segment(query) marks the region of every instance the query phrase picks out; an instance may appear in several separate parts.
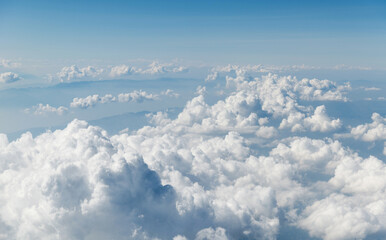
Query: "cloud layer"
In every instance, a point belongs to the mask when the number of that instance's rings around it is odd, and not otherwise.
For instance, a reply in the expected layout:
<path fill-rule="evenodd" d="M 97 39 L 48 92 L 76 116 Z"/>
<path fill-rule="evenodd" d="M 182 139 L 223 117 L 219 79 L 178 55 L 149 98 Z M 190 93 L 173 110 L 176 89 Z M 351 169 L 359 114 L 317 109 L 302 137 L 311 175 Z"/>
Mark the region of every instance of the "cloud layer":
<path fill-rule="evenodd" d="M 5 135 L 0 135 L 0 227 L 4 239 L 260 239 L 275 239 L 284 227 L 305 231 L 312 237 L 327 239 L 363 239 L 367 236 L 386 232 L 386 163 L 376 157 L 360 155 L 337 140 L 320 134 L 332 134 L 343 126 L 343 121 L 329 116 L 323 101 L 347 101 L 345 94 L 349 87 L 325 80 L 285 77 L 269 74 L 260 78 L 252 77 L 241 68 L 237 68 L 225 76 L 228 94 L 210 105 L 206 99 L 205 86 L 200 88 L 175 119 L 170 119 L 165 111 L 148 116 L 151 124 L 136 131 L 110 136 L 102 129 L 88 125 L 85 121 L 73 120 L 65 129 L 46 133 L 34 138 L 28 133 L 10 143 Z M 382 129 L 385 119 L 378 114 L 373 114 L 373 122 L 353 127 L 350 134 L 358 140 L 371 141 L 383 140 Z M 139 101 L 149 94 L 138 91 L 126 94 L 98 96 L 94 95 L 74 100 L 72 107 L 89 107 L 99 103 L 118 101 Z M 317 103 L 315 108 L 309 103 Z"/>

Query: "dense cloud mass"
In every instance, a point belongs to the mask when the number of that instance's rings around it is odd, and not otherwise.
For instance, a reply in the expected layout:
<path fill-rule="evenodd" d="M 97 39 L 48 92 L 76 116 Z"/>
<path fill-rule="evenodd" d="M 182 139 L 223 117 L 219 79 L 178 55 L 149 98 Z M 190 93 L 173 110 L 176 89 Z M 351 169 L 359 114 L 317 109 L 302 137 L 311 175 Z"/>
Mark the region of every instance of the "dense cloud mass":
<path fill-rule="evenodd" d="M 386 165 L 382 160 L 372 156 L 362 156 L 331 137 L 311 138 L 307 132 L 332 134 L 343 126 L 343 121 L 329 116 L 325 104 L 314 107 L 306 103 L 312 101 L 347 101 L 345 94 L 349 86 L 340 86 L 328 80 L 300 79 L 269 74 L 261 78 L 250 77 L 244 69 L 234 68 L 235 73 L 225 76 L 229 94 L 212 104 L 206 102 L 204 87 L 199 88 L 195 97 L 187 103 L 176 119 L 170 119 L 165 111 L 149 116 L 151 125 L 133 132 L 110 136 L 101 128 L 90 126 L 85 121 L 73 120 L 65 129 L 45 133 L 34 138 L 28 133 L 10 143 L 5 135 L 0 135 L 0 239 L 244 239 L 276 239 L 284 227 L 307 232 L 310 236 L 325 239 L 361 239 L 386 232 Z M 385 120 L 378 114 L 373 114 L 373 123 L 352 128 L 351 133 L 357 140 L 372 141 L 384 138 L 379 135 Z M 98 95 L 86 101 L 88 105 L 115 97 Z M 134 96 L 119 95 L 115 101 L 127 101 Z"/>

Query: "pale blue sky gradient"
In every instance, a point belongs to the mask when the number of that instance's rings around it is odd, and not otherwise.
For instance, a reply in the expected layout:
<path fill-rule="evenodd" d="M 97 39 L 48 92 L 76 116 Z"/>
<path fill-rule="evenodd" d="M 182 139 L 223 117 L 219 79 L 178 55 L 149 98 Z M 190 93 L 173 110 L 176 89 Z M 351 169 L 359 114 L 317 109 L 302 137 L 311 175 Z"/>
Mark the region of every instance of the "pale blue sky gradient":
<path fill-rule="evenodd" d="M 208 64 L 255 64 L 259 63 L 283 65 L 304 64 L 322 66 L 331 66 L 341 64 L 382 68 L 386 67 L 386 14 L 386 3 L 381 1 L 201 1 L 37 1 L 0 1 L 0 57 L 9 59 L 40 60 L 58 64 L 64 61 L 99 61 L 111 64 L 137 58 L 170 60 L 176 58 Z"/>

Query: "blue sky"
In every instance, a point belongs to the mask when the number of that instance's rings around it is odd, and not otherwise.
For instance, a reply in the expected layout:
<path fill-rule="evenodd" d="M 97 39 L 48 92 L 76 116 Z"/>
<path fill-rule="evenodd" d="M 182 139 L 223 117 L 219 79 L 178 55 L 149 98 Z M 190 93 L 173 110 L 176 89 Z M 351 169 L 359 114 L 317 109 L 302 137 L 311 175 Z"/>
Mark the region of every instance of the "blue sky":
<path fill-rule="evenodd" d="M 94 60 L 114 64 L 130 59 L 153 58 L 166 60 L 179 59 L 208 64 L 225 64 L 232 63 L 243 64 L 256 63 L 285 65 L 304 64 L 322 66 L 331 66 L 341 64 L 379 68 L 385 68 L 386 42 L 386 3 L 381 1 L 193 1 L 0 1 L 0 51 L 3 58 L 48 61 L 52 64 L 64 61 Z"/>

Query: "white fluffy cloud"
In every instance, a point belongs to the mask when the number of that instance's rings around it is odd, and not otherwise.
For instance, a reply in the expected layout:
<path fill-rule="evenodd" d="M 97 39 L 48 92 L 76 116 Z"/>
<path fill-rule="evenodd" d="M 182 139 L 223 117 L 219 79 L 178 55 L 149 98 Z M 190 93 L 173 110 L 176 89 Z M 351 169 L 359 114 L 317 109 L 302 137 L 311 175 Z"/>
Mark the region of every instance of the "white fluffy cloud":
<path fill-rule="evenodd" d="M 157 61 L 154 61 L 147 66 L 142 68 L 140 67 L 131 66 L 125 65 L 120 65 L 112 67 L 110 71 L 110 75 L 114 77 L 127 76 L 127 75 L 136 74 L 145 74 L 152 75 L 159 74 L 174 73 L 187 72 L 188 68 L 172 63 L 161 63 Z"/>
<path fill-rule="evenodd" d="M 63 106 L 57 107 L 53 107 L 48 104 L 45 105 L 41 103 L 37 105 L 32 107 L 33 108 L 28 108 L 24 110 L 27 113 L 32 113 L 36 115 L 43 115 L 49 113 L 53 113 L 58 115 L 62 115 L 68 112 L 68 108 L 67 108 Z"/>
<path fill-rule="evenodd" d="M 314 114 L 310 116 L 305 118 L 304 114 L 299 112 L 291 113 L 287 119 L 283 119 L 280 125 L 280 129 L 287 128 L 291 128 L 291 132 L 309 130 L 313 132 L 319 131 L 320 132 L 326 132 L 335 130 L 341 127 L 343 125 L 339 119 L 330 119 L 327 114 L 325 106 L 322 105 L 315 108 Z"/>
<path fill-rule="evenodd" d="M 185 72 L 189 70 L 185 67 L 176 65 L 177 64 L 171 63 L 161 63 L 157 61 L 153 61 L 147 68 L 139 70 L 140 73 L 149 74 L 157 74 L 172 73 Z"/>
<path fill-rule="evenodd" d="M 161 92 L 161 96 L 162 95 L 173 97 L 178 98 L 180 95 L 174 91 L 170 89 L 168 89 L 166 90 Z"/>
<path fill-rule="evenodd" d="M 11 72 L 3 72 L 5 73 L 0 73 L 0 83 L 10 83 L 18 81 L 22 79 L 18 74 Z"/>
<path fill-rule="evenodd" d="M 190 239 L 275 239 L 284 226 L 306 230 L 311 236 L 326 239 L 362 239 L 371 234 L 380 234 L 386 232 L 386 165 L 382 160 L 372 156 L 362 157 L 332 138 L 317 139 L 301 136 L 302 131 L 325 132 L 335 130 L 343 125 L 340 120 L 329 117 L 324 104 L 314 108 L 306 105 L 308 100 L 328 101 L 332 99 L 344 101 L 345 96 L 339 87 L 323 80 L 298 80 L 292 77 L 281 77 L 270 74 L 261 78 L 250 78 L 239 70 L 235 76 L 227 76 L 226 80 L 231 93 L 213 104 L 206 103 L 204 91 L 198 91 L 175 119 L 170 119 L 164 111 L 148 116 L 153 126 L 146 126 L 133 132 L 123 131 L 118 135 L 110 136 L 103 130 L 78 120 L 72 121 L 65 129 L 46 133 L 34 138 L 27 133 L 17 140 L 10 143 L 5 135 L 0 136 L 0 228 L 7 239 L 150 239 L 154 238 L 179 240 Z M 145 92 L 139 91 L 116 96 L 108 95 L 102 96 L 96 95 L 76 101 L 77 106 L 91 106 L 98 103 L 116 101 L 139 101 L 147 96 Z M 365 131 L 358 131 L 361 138 L 385 120 L 378 115 L 373 115 L 373 123 L 364 125 Z M 293 132 L 287 131 L 280 127 L 284 121 Z"/>
<path fill-rule="evenodd" d="M 91 95 L 84 98 L 74 98 L 70 105 L 70 107 L 77 108 L 75 107 L 82 108 L 87 108 L 92 107 L 99 103 L 105 103 L 114 102 L 116 101 L 116 97 L 114 97 L 110 94 L 107 94 L 103 96 L 99 96 L 98 94 L 93 94 L 95 95 Z"/>
<path fill-rule="evenodd" d="M 356 156 L 347 156 L 340 161 L 335 169 L 334 177 L 329 180 L 328 184 L 334 191 L 324 198 L 315 202 L 304 210 L 298 223 L 303 228 L 308 229 L 312 236 L 322 237 L 324 239 L 351 239 L 356 238 L 363 239 L 366 235 L 378 232 L 384 232 L 386 224 L 385 212 L 386 208 L 386 165 L 380 160 L 373 157 L 362 159 Z"/>
<path fill-rule="evenodd" d="M 140 90 L 141 91 L 135 91 L 128 93 L 123 93 L 119 94 L 117 98 L 119 102 L 142 102 L 146 100 L 156 100 L 158 97 L 158 95 L 148 93 L 144 91 Z"/>
<path fill-rule="evenodd" d="M 120 66 L 115 66 L 111 68 L 110 73 L 111 76 L 116 77 L 127 75 L 129 75 L 136 72 L 136 68 L 125 65 L 118 65 Z"/>
<path fill-rule="evenodd" d="M 135 90 L 135 91 L 128 93 L 122 93 L 115 96 L 108 94 L 101 96 L 97 94 L 91 95 L 84 98 L 74 98 L 70 105 L 71 107 L 76 108 L 76 107 L 80 108 L 84 108 L 84 109 L 95 106 L 96 104 L 103 103 L 101 104 L 114 102 L 118 101 L 119 102 L 142 102 L 146 100 L 156 100 L 158 96 L 153 94 L 151 94 L 141 90 L 139 91 Z"/>
<path fill-rule="evenodd" d="M 220 74 L 225 74 L 241 72 L 248 73 L 278 73 L 282 74 L 285 72 L 292 72 L 312 70 L 360 70 L 362 71 L 371 70 L 371 68 L 365 67 L 355 66 L 339 65 L 331 67 L 322 67 L 306 65 L 305 64 L 299 65 L 265 65 L 259 64 L 257 65 L 245 65 L 243 66 L 235 65 L 217 66 L 212 68 L 206 78 L 206 81 L 212 81 L 218 79 L 220 76 Z"/>
<path fill-rule="evenodd" d="M 157 61 L 153 61 L 153 62 L 146 66 L 145 67 L 131 66 L 123 64 L 115 66 L 110 66 L 98 67 L 92 66 L 80 67 L 76 65 L 68 66 L 62 68 L 61 71 L 56 74 L 57 78 L 62 82 L 69 81 L 90 80 L 97 79 L 109 79 L 112 77 L 123 77 L 134 74 L 135 75 L 159 75 L 171 73 L 176 73 L 187 72 L 188 68 L 179 65 L 175 63 L 162 63 Z"/>
<path fill-rule="evenodd" d="M 168 229 L 167 225 L 172 223 L 164 220 L 173 215 L 174 192 L 172 187 L 162 185 L 156 173 L 150 170 L 139 156 L 132 153 L 119 151 L 119 146 L 112 144 L 105 132 L 97 128 L 88 126 L 85 122 L 73 121 L 66 129 L 52 133 L 47 133 L 33 139 L 29 133 L 25 134 L 17 141 L 4 145 L 4 138 L 1 145 L 0 154 L 2 161 L 0 179 L 1 190 L 0 199 L 1 204 L 0 211 L 1 225 L 8 226 L 2 234 L 8 239 L 126 239 L 131 236 L 135 239 L 142 239 L 147 234 L 141 232 L 156 232 L 158 236 L 162 237 L 162 231 L 166 234 L 174 229 Z"/>
<path fill-rule="evenodd" d="M 384 118 L 377 113 L 373 113 L 371 119 L 374 121 L 371 123 L 367 123 L 360 125 L 357 126 L 351 129 L 351 136 L 355 138 L 355 139 L 359 139 L 365 141 L 369 141 L 386 140 L 386 118 Z"/>
<path fill-rule="evenodd" d="M 74 65 L 67 67 L 63 67 L 61 71 L 56 74 L 61 82 L 79 80 L 88 79 L 92 79 L 97 77 L 101 74 L 102 74 L 104 70 L 100 68 L 98 68 L 91 66 L 83 67 L 79 67 L 75 65 Z"/>

